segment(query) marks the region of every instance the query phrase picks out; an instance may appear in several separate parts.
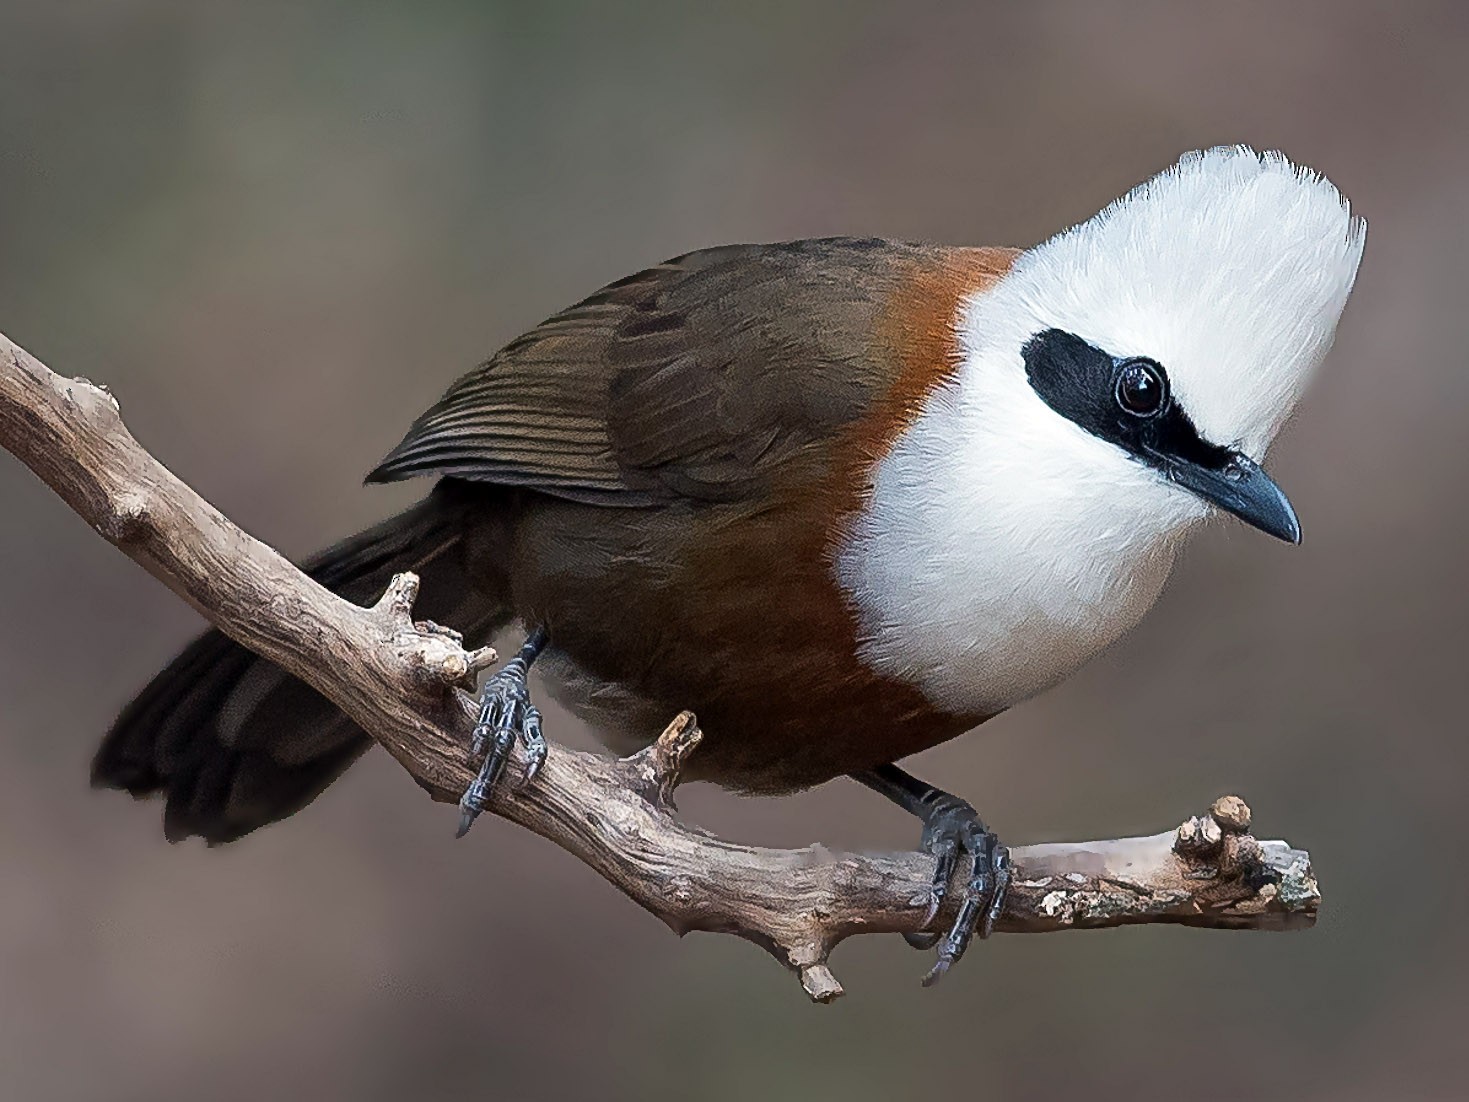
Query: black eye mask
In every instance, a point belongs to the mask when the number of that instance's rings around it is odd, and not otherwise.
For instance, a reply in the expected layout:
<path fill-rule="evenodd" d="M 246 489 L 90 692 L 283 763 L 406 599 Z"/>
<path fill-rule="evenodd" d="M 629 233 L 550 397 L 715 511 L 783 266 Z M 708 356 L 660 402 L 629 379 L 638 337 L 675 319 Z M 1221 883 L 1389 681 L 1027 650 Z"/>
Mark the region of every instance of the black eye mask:
<path fill-rule="evenodd" d="M 1164 366 L 1145 357 L 1117 358 L 1069 332 L 1051 328 L 1034 335 L 1021 350 L 1031 387 L 1049 407 L 1088 432 L 1123 449 L 1129 455 L 1254 526 L 1289 542 L 1300 542 L 1299 524 L 1286 497 L 1256 463 L 1238 451 L 1206 441 L 1173 396 Z"/>

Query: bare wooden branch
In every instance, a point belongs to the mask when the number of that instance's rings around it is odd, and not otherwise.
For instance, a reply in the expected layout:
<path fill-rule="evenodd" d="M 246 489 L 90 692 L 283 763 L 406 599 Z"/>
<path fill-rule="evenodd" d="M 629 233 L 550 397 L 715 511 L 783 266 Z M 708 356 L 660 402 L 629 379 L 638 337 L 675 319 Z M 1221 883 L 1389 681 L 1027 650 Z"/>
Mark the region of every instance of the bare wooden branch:
<path fill-rule="evenodd" d="M 111 394 L 86 380 L 62 378 L 0 335 L 0 440 L 99 532 L 240 643 L 276 662 L 323 693 L 387 749 L 435 800 L 455 802 L 475 773 L 468 749 L 473 707 L 464 690 L 495 658 L 487 648 L 467 653 L 454 631 L 412 620 L 417 578 L 399 574 L 374 607 L 357 607 L 321 588 L 269 547 L 240 530 L 152 457 L 126 430 Z M 812 846 L 787 850 L 736 845 L 677 821 L 671 803 L 680 768 L 701 737 L 693 716 L 685 712 L 645 750 L 619 761 L 554 745 L 545 768 L 532 786 L 499 793 L 492 811 L 562 846 L 676 931 L 731 932 L 759 944 L 796 972 L 811 999 L 828 1002 L 843 991 L 826 962 L 835 945 L 854 933 L 938 930 L 953 917 L 949 905 L 933 914 L 929 889 L 933 861 L 920 853 L 861 855 Z M 997 930 L 1025 933 L 1156 921 L 1221 928 L 1284 929 L 1311 925 L 1320 899 L 1306 852 L 1249 835 L 1250 811 L 1238 797 L 1226 797 L 1176 829 L 1148 837 L 1014 847 L 1015 878 Z"/>

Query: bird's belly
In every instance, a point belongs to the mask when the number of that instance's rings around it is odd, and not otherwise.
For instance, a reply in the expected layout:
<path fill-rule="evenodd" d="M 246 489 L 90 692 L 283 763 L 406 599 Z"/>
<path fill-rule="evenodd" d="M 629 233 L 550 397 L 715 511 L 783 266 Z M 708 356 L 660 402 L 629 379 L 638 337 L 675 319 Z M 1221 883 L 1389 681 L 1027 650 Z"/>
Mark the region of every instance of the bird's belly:
<path fill-rule="evenodd" d="M 1132 627 L 1154 603 L 1172 566 L 1173 546 L 1161 542 L 1130 557 L 1104 550 L 1091 557 L 1075 549 L 1058 556 L 992 554 L 975 567 L 952 572 L 927 572 L 904 561 L 863 563 L 868 572 L 848 571 L 848 580 L 857 579 L 857 600 L 863 619 L 862 659 L 877 670 L 919 688 L 936 708 L 992 715 L 1056 685 Z"/>
<path fill-rule="evenodd" d="M 592 729 L 603 744 L 620 756 L 632 753 L 649 744 L 676 713 L 630 684 L 604 679 L 553 644 L 538 659 L 537 670 L 555 701 Z"/>
<path fill-rule="evenodd" d="M 729 681 L 711 681 L 675 662 L 662 675 L 684 687 L 662 696 L 644 684 L 612 679 L 554 647 L 545 652 L 537 665 L 553 699 L 590 726 L 604 745 L 621 756 L 649 744 L 678 712 L 686 707 L 697 714 L 705 738 L 684 769 L 685 780 L 708 780 L 736 790 L 764 793 L 789 792 L 905 757 L 955 736 L 983 721 L 984 716 L 952 716 L 933 708 L 909 687 L 865 674 L 854 679 L 842 673 L 842 654 L 789 650 L 775 642 L 748 667 L 731 668 Z M 786 662 L 793 668 L 788 682 L 768 678 L 768 667 Z"/>

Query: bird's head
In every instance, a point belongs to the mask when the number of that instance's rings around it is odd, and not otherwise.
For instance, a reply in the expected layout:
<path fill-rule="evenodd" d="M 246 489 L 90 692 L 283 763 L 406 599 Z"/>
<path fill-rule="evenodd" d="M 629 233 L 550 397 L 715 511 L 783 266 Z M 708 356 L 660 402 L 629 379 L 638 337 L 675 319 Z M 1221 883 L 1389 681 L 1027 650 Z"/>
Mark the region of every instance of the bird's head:
<path fill-rule="evenodd" d="M 1192 154 L 1083 223 L 1015 257 L 1010 269 L 963 300 L 956 322 L 956 370 L 876 466 L 869 500 L 837 553 L 837 575 L 858 613 L 864 661 L 911 684 L 957 715 L 989 715 L 1053 684 L 1135 623 L 1162 591 L 1181 534 L 1220 509 L 1292 543 L 1301 534 L 1291 505 L 1258 463 L 1327 351 L 1359 265 L 1365 230 L 1330 183 L 1276 155 L 1235 148 Z"/>
<path fill-rule="evenodd" d="M 1135 489 L 1137 508 L 1180 528 L 1218 507 L 1279 538 L 1298 543 L 1300 530 L 1291 504 L 1258 464 L 1331 343 L 1362 255 L 1365 229 L 1332 183 L 1276 154 L 1236 147 L 1191 154 L 1081 224 L 1021 254 L 1010 272 L 989 292 L 973 299 L 960 326 L 966 360 L 978 370 L 968 397 L 987 411 L 985 424 L 1043 467 L 1067 468 L 1085 484 L 1112 483 L 1115 492 L 1097 496 L 1111 505 Z"/>

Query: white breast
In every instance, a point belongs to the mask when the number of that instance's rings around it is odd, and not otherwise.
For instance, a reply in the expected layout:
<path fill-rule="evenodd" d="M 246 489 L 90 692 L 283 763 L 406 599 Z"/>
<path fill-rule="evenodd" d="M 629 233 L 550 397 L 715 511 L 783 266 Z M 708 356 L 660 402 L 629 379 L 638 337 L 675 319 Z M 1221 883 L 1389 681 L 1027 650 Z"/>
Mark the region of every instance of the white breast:
<path fill-rule="evenodd" d="M 919 418 L 876 467 L 870 496 L 835 558 L 836 576 L 858 612 L 862 657 L 872 668 L 915 685 L 936 705 L 961 714 L 993 714 L 1058 682 L 1132 626 L 1155 601 L 1172 566 L 1178 536 L 1208 512 L 1202 502 L 1166 483 L 1119 449 L 1088 434 L 1043 404 L 1027 382 L 1019 352 L 1031 323 L 1004 308 L 1003 284 L 970 304 L 960 333 L 985 335 L 983 342 L 961 337 L 964 362 L 953 382 L 933 394 Z"/>

